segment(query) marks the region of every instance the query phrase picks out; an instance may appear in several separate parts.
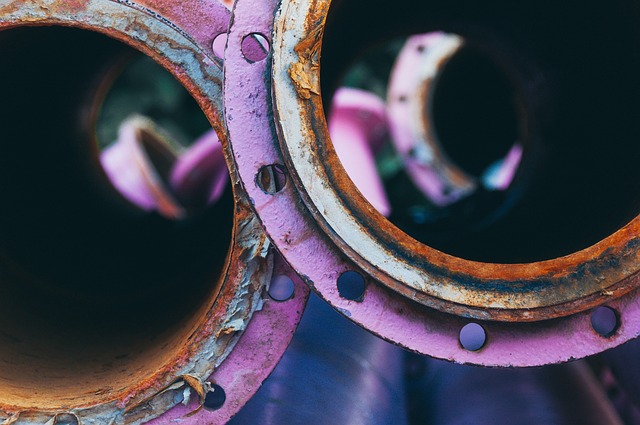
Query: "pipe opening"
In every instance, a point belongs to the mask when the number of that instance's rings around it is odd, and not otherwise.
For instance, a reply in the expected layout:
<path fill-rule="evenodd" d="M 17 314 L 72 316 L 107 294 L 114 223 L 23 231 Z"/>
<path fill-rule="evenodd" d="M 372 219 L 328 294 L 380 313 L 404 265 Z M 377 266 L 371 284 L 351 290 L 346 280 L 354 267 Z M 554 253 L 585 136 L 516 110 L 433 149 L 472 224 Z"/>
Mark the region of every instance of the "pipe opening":
<path fill-rule="evenodd" d="M 2 88 L 0 154 L 0 235 L 0 399 L 3 405 L 25 408 L 58 409 L 104 402 L 134 388 L 172 362 L 214 301 L 219 289 L 217 283 L 229 251 L 233 222 L 233 199 L 229 187 L 217 202 L 198 213 L 176 219 L 135 206 L 121 195 L 101 167 L 97 138 L 114 129 L 96 126 L 96 113 L 124 62 L 141 55 L 121 42 L 93 32 L 63 27 L 28 27 L 0 31 L 0 84 Z M 165 151 L 154 142 L 152 133 L 142 130 L 142 142 L 156 167 L 164 172 L 170 165 Z M 152 81 L 158 74 L 153 72 L 145 77 Z M 158 78 L 166 79 L 169 73 L 163 72 Z M 129 165 L 115 175 L 132 169 Z M 127 89 L 118 93 L 127 96 Z"/>
<path fill-rule="evenodd" d="M 496 1 L 481 8 L 472 2 L 405 2 L 395 5 L 334 1 L 329 12 L 323 42 L 321 74 L 325 102 L 342 83 L 371 89 L 385 99 L 388 110 L 393 102 L 408 103 L 421 96 L 426 116 L 422 117 L 437 139 L 448 166 L 434 168 L 423 179 L 434 181 L 440 201 L 417 185 L 402 151 L 385 147 L 379 150 L 375 161 L 390 203 L 390 221 L 410 236 L 431 247 L 460 258 L 491 263 L 525 263 L 553 259 L 585 249 L 620 230 L 640 213 L 640 169 L 635 165 L 640 158 L 640 144 L 632 142 L 640 133 L 640 83 L 637 77 L 640 70 L 639 31 L 640 10 L 631 2 L 621 1 L 614 4 L 590 4 L 575 8 L 568 5 L 518 4 Z M 440 31 L 463 38 L 465 47 L 445 58 L 429 88 L 429 96 L 419 89 L 393 98 L 389 96 L 390 73 L 408 37 L 432 33 Z M 514 165 L 508 186 L 497 190 L 487 183 L 498 165 L 512 157 Z M 429 157 L 415 150 L 406 156 Z M 360 80 L 354 82 L 354 70 L 360 73 Z M 422 118 L 412 117 L 414 125 Z"/>
<path fill-rule="evenodd" d="M 519 116 L 517 100 L 513 87 L 504 70 L 485 53 L 468 45 L 463 47 L 445 63 L 435 82 L 431 96 L 425 109 L 427 115 L 424 119 L 430 122 L 436 137 L 446 156 L 466 173 L 477 179 L 482 178 L 493 165 L 505 158 L 514 145 L 521 137 L 523 125 Z"/>
<path fill-rule="evenodd" d="M 141 115 L 149 118 L 171 136 L 174 148 L 188 147 L 202 134 L 212 128 L 196 102 L 173 76 L 152 59 L 132 49 L 128 49 L 118 60 L 114 60 L 109 73 L 103 82 L 99 96 L 94 100 L 97 118 L 96 129 L 97 141 L 101 150 L 113 144 L 118 138 L 118 128 L 130 116 Z"/>

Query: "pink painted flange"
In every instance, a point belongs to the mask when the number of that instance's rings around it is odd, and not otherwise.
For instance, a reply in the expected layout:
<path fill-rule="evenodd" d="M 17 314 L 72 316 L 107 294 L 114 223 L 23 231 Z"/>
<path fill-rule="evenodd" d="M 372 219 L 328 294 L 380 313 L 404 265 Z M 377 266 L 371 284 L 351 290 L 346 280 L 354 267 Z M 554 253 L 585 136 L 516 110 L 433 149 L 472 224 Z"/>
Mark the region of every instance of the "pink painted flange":
<path fill-rule="evenodd" d="M 112 183 L 121 195 L 140 208 L 146 211 L 156 211 L 164 217 L 176 219 L 184 217 L 185 213 L 183 208 L 177 201 L 167 182 L 170 169 L 178 158 L 178 154 L 166 135 L 149 119 L 139 116 L 129 118 L 120 125 L 118 139 L 101 153 L 100 160 L 104 170 Z M 165 164 L 155 164 L 153 158 L 159 158 Z"/>
<path fill-rule="evenodd" d="M 237 413 L 254 394 L 276 366 L 289 344 L 302 315 L 310 290 L 276 252 L 272 251 L 274 258 L 273 278 L 286 275 L 294 284 L 292 297 L 283 301 L 277 301 L 264 294 L 262 308 L 254 312 L 248 325 L 231 351 L 206 381 L 221 386 L 226 393 L 226 402 L 217 410 L 200 409 L 201 401 L 189 390 L 182 394 L 186 404 L 180 403 L 161 416 L 147 423 L 160 425 L 174 420 L 189 425 L 216 423 L 224 423 Z M 159 172 L 144 151 L 138 140 L 130 137 L 136 130 L 156 128 L 150 120 L 137 118 L 124 123 L 120 139 L 102 154 L 101 161 L 106 173 L 116 187 L 133 203 L 144 210 L 154 211 L 162 199 L 154 195 L 160 183 L 155 179 L 143 178 L 147 176 L 157 176 Z M 222 154 L 222 148 L 215 132 L 211 131 L 206 133 L 179 157 L 173 158 L 175 164 L 171 173 L 171 186 L 178 199 L 206 200 L 206 205 L 214 205 L 221 195 L 228 180 L 228 172 Z M 168 189 L 161 186 L 163 196 Z M 182 205 L 175 203 L 176 207 L 181 209 Z"/>
<path fill-rule="evenodd" d="M 265 292 L 263 308 L 255 313 L 241 337 L 229 355 L 207 380 L 220 386 L 225 392 L 227 400 L 220 409 L 214 411 L 199 409 L 200 403 L 195 396 L 188 405 L 179 404 L 163 415 L 149 422 L 148 425 L 162 425 L 175 422 L 188 425 L 223 424 L 236 414 L 256 392 L 262 383 L 271 373 L 284 353 L 290 342 L 296 328 L 301 319 L 310 292 L 308 288 L 279 255 L 274 255 L 274 277 L 285 275 L 294 282 L 293 297 L 285 301 L 274 301 Z"/>
<path fill-rule="evenodd" d="M 617 310 L 621 321 L 618 331 L 611 337 L 602 337 L 592 330 L 589 312 L 547 321 L 523 323 L 503 323 L 479 321 L 488 335 L 484 347 L 476 351 L 467 351 L 459 342 L 459 331 L 470 320 L 430 309 L 397 294 L 370 279 L 362 301 L 351 301 L 341 297 L 337 288 L 338 277 L 345 271 L 358 270 L 326 236 L 300 201 L 293 184 L 288 184 L 279 192 L 273 195 L 263 192 L 255 183 L 258 170 L 265 165 L 284 163 L 272 117 L 271 78 L 290 81 L 288 73 L 270 75 L 268 61 L 250 62 L 242 56 L 241 43 L 244 36 L 253 33 L 261 33 L 271 41 L 275 10 L 281 5 L 277 0 L 238 0 L 235 6 L 225 57 L 225 109 L 232 150 L 242 182 L 269 236 L 285 258 L 323 298 L 344 315 L 376 334 L 409 350 L 456 362 L 497 366 L 531 366 L 562 362 L 591 355 L 616 346 L 638 335 L 640 327 L 640 303 L 633 292 L 609 305 Z M 302 0 L 286 10 L 291 17 L 307 4 Z"/>
<path fill-rule="evenodd" d="M 171 17 L 172 23 L 188 34 L 191 39 L 203 49 L 206 54 L 217 61 L 220 66 L 222 62 L 214 53 L 213 42 L 218 35 L 226 33 L 230 17 L 228 1 L 220 0 L 182 0 L 178 1 L 156 0 L 136 0 L 135 2 L 127 1 L 131 7 L 143 8 L 153 12 L 161 19 Z"/>
<path fill-rule="evenodd" d="M 460 47 L 462 43 L 461 37 L 440 32 L 409 37 L 396 59 L 390 77 L 387 96 L 389 122 L 393 145 L 404 164 L 405 169 L 416 187 L 436 205 L 445 206 L 460 200 L 476 189 L 476 183 L 473 177 L 468 175 L 449 161 L 437 144 L 429 140 L 432 136 L 427 129 L 423 128 L 423 103 L 429 100 L 421 93 L 425 80 L 437 78 L 436 62 L 440 68 Z"/>
<path fill-rule="evenodd" d="M 274 276 L 287 275 L 294 283 L 293 297 L 284 301 L 273 301 L 267 294 L 268 282 L 264 282 L 261 307 L 252 314 L 247 326 L 222 360 L 211 357 L 211 361 L 221 361 L 207 380 L 221 386 L 226 394 L 226 402 L 217 410 L 211 411 L 203 409 L 192 415 L 200 404 L 192 391 L 185 388 L 184 397 L 190 392 L 190 403 L 186 406 L 175 400 L 176 405 L 161 416 L 146 423 L 157 424 L 176 422 L 188 425 L 223 423 L 236 414 L 258 389 L 274 368 L 285 351 L 299 322 L 309 295 L 309 289 L 273 250 Z M 207 205 L 213 205 L 221 196 L 229 179 L 222 146 L 215 132 L 211 131 L 198 140 L 193 147 L 177 157 L 169 179 L 170 187 L 163 187 L 164 192 L 174 192 L 176 208 L 182 209 L 192 199 L 204 199 Z M 208 60 L 200 63 L 196 62 L 195 66 L 220 68 L 221 62 L 213 53 L 212 42 L 215 36 L 226 31 L 231 13 L 218 0 L 187 0 L 183 2 L 168 2 L 160 0 L 143 0 L 130 6 L 154 13 L 158 17 L 170 15 L 177 18 L 175 22 L 199 44 Z M 157 197 L 147 195 L 156 187 L 148 180 L 138 178 L 128 181 L 116 170 L 130 167 L 154 171 L 152 162 L 131 160 L 132 149 L 122 149 L 122 155 L 116 155 L 111 164 L 105 157 L 103 164 L 111 179 L 118 181 L 119 187 L 130 194 L 129 200 L 143 209 L 150 210 L 157 209 Z M 199 95 L 220 93 L 221 79 L 207 78 L 201 80 L 194 78 L 192 87 Z M 221 115 L 222 108 L 220 96 L 208 96 L 198 100 L 205 104 L 210 120 Z M 175 68 L 181 73 L 186 73 L 185 69 Z M 226 132 L 223 126 L 219 134 Z M 223 121 L 213 124 L 225 125 Z"/>
<path fill-rule="evenodd" d="M 203 209 L 219 200 L 228 184 L 229 179 L 222 146 L 214 130 L 208 131 L 183 153 L 179 154 L 175 149 L 176 142 L 169 141 L 167 135 L 152 120 L 139 116 L 135 116 L 126 120 L 120 127 L 118 139 L 101 153 L 100 160 L 104 170 L 112 183 L 125 198 L 143 210 L 154 211 L 167 218 L 185 218 L 188 209 Z M 165 164 L 153 164 L 154 157 L 161 157 Z"/>

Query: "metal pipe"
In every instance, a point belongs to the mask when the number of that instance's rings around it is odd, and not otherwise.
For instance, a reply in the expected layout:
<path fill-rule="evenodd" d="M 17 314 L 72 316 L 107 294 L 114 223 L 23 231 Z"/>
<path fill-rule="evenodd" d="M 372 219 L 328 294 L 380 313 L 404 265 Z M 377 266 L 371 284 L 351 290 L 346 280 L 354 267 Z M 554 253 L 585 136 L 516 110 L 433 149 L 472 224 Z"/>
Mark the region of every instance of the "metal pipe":
<path fill-rule="evenodd" d="M 637 160 L 640 146 L 627 144 L 628 138 L 640 133 L 632 116 L 640 110 L 636 75 L 640 69 L 640 53 L 632 47 L 640 38 L 637 24 L 640 14 L 629 0 L 605 6 L 554 4 L 551 16 L 547 5 L 497 2 L 480 8 L 474 2 L 406 2 L 391 6 L 381 1 L 237 0 L 225 52 L 225 110 L 238 173 L 268 234 L 286 259 L 328 302 L 355 322 L 386 339 L 417 352 L 459 362 L 497 366 L 529 366 L 561 362 L 598 353 L 637 336 L 639 269 L 640 252 L 636 242 L 640 227 Z M 468 44 L 492 57 L 502 83 L 507 80 L 508 115 L 515 115 L 523 155 L 497 219 L 464 228 L 452 225 L 442 244 L 431 243 L 432 233 L 420 241 L 374 210 L 343 169 L 331 141 L 324 105 L 350 62 L 377 43 L 398 36 L 425 34 L 433 30 L 459 34 Z M 475 130 L 482 122 L 482 102 L 477 107 L 449 117 L 454 137 L 462 136 L 463 146 L 493 146 L 493 138 L 474 139 Z M 269 40 L 270 54 L 257 61 L 250 60 L 241 52 L 244 37 L 258 32 Z M 264 191 L 254 183 L 264 167 L 276 167 L 287 182 L 276 191 Z M 594 328 L 590 319 L 597 307 L 607 307 L 619 318 L 606 333 Z M 353 299 L 339 291 L 342 276 L 358 274 L 366 289 Z M 475 66 L 449 67 L 450 81 L 468 82 L 474 75 Z M 483 331 L 482 344 L 464 345 L 460 339 L 469 325 Z M 448 111 L 467 104 L 461 96 L 443 95 L 437 109 Z M 492 101 L 503 96 L 481 95 L 487 87 L 480 84 L 469 87 L 470 100 Z M 478 64 L 478 55 L 466 54 L 456 58 Z M 452 94 L 460 84 L 448 84 Z M 509 137 L 507 149 L 516 141 Z"/>
<path fill-rule="evenodd" d="M 586 364 L 582 362 L 536 368 L 512 369 L 496 369 L 459 365 L 409 355 L 408 364 L 409 375 L 408 384 L 410 423 L 414 425 L 491 425 L 495 424 L 550 425 L 569 425 L 574 424 L 597 425 L 622 425 L 621 420 Z"/>
<path fill-rule="evenodd" d="M 636 408 L 640 408 L 640 365 L 638 359 L 640 359 L 640 340 L 636 339 L 614 349 L 608 350 L 601 354 L 602 359 L 610 369 L 617 382 L 631 402 L 635 405 Z"/>
<path fill-rule="evenodd" d="M 111 177 L 132 195 L 128 200 L 108 178 L 109 164 L 103 171 L 96 141 L 96 118 L 106 94 L 126 58 L 142 53 L 152 58 L 170 72 L 194 98 L 223 141 L 215 171 L 226 168 L 235 176 L 221 110 L 221 60 L 214 56 L 211 40 L 226 31 L 230 14 L 225 6 L 219 2 L 143 0 L 135 2 L 47 0 L 43 2 L 7 0 L 0 7 L 0 82 L 3 94 L 0 151 L 0 194 L 3 201 L 0 218 L 0 422 L 23 425 L 75 422 L 85 425 L 144 423 L 163 414 L 178 414 L 176 405 L 193 407 L 190 423 L 222 422 L 240 408 L 276 364 L 298 322 L 309 289 L 293 278 L 295 290 L 288 300 L 276 301 L 264 296 L 275 270 L 281 275 L 288 272 L 277 267 L 269 243 L 236 180 L 215 203 L 192 214 L 181 214 L 177 199 L 166 200 L 171 193 L 169 172 L 175 159 L 144 125 L 126 125 L 120 141 L 128 154 L 116 155 L 114 170 L 126 162 L 125 171 L 138 172 L 131 181 L 121 171 Z M 217 387 L 227 392 L 227 402 L 200 410 Z M 261 349 L 250 358 L 261 368 L 247 371 L 243 361 L 257 345 Z"/>

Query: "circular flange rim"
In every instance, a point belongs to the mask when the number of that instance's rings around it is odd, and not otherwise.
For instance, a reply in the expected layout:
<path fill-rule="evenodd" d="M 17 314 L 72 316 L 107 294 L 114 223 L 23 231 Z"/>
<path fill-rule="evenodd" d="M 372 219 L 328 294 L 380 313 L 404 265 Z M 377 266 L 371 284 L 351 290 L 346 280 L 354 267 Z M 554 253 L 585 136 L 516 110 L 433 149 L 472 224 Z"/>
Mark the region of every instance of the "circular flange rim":
<path fill-rule="evenodd" d="M 231 12 L 221 3 L 211 1 L 193 23 L 184 12 L 185 3 L 169 2 L 161 13 L 153 8 L 162 5 L 153 1 L 93 0 L 70 2 L 63 0 L 48 0 L 45 5 L 15 0 L 4 0 L 0 6 L 0 30 L 31 26 L 66 26 L 101 33 L 129 45 L 151 57 L 181 82 L 195 99 L 216 130 L 225 150 L 226 161 L 234 182 L 235 214 L 232 241 L 216 294 L 212 296 L 206 312 L 194 333 L 189 346 L 182 347 L 172 360 L 138 386 L 127 388 L 100 401 L 81 405 L 38 408 L 0 404 L 0 418 L 12 421 L 18 417 L 21 423 L 45 423 L 61 413 L 69 413 L 84 423 L 145 423 L 161 415 L 177 415 L 183 423 L 199 423 L 210 416 L 230 419 L 255 392 L 273 369 L 284 352 L 299 321 L 309 293 L 308 288 L 296 281 L 294 296 L 285 303 L 276 303 L 263 298 L 274 268 L 274 253 L 247 199 L 238 187 L 226 137 L 222 103 L 222 63 L 213 53 L 206 33 L 211 33 L 211 39 L 227 30 Z M 204 383 L 207 379 L 225 381 L 231 393 L 225 405 L 214 413 L 202 409 L 186 418 L 177 405 L 190 386 L 190 380 L 182 377 L 191 377 Z M 243 358 L 260 343 L 265 346 L 254 358 L 263 366 L 259 371 L 239 375 L 235 373 L 239 356 Z M 253 328 L 273 329 L 268 341 L 263 340 L 263 333 L 247 332 L 254 320 Z M 190 34 L 197 31 L 198 19 L 206 21 L 204 33 Z M 280 273 L 288 273 L 281 266 L 277 266 Z M 154 30 L 145 33 L 143 26 Z"/>
<path fill-rule="evenodd" d="M 588 308 L 581 304 L 581 312 L 568 316 L 561 314 L 553 320 L 508 322 L 496 321 L 492 311 L 484 309 L 474 311 L 475 316 L 459 311 L 450 303 L 439 311 L 413 301 L 419 294 L 402 297 L 370 278 L 363 299 L 348 300 L 341 297 L 336 286 L 338 277 L 344 272 L 354 270 L 361 272 L 361 268 L 339 249 L 310 213 L 318 210 L 313 203 L 305 203 L 295 185 L 287 184 L 279 193 L 266 194 L 255 183 L 255 176 L 263 166 L 286 163 L 286 155 L 282 152 L 277 133 L 283 126 L 272 116 L 272 84 L 277 80 L 289 81 L 289 69 L 271 70 L 270 56 L 264 62 L 248 62 L 241 54 L 241 41 L 248 34 L 261 32 L 273 45 L 274 11 L 279 19 L 301 17 L 300 13 L 290 9 L 292 2 L 279 3 L 275 0 L 237 0 L 225 55 L 225 107 L 232 150 L 241 180 L 269 236 L 287 261 L 316 292 L 342 314 L 377 335 L 409 350 L 456 362 L 496 366 L 531 366 L 562 362 L 594 354 L 616 346 L 638 335 L 640 327 L 640 306 L 635 300 L 636 291 L 622 298 L 620 293 L 606 291 L 598 294 L 592 305 L 605 304 L 600 294 L 608 298 L 607 304 L 619 312 L 621 323 L 617 332 L 609 338 L 598 336 L 591 328 Z M 458 340 L 459 328 L 475 319 L 487 330 L 488 342 L 481 350 L 471 352 L 462 348 Z M 327 2 L 301 2 L 295 6 L 313 9 L 314 15 L 305 22 L 320 24 L 328 6 Z M 635 274 L 621 282 L 624 294 L 640 283 Z M 295 170 L 289 169 L 289 178 L 296 179 Z M 296 37 L 290 32 L 285 32 L 286 37 Z M 554 350 L 544 349 L 552 343 Z"/>
<path fill-rule="evenodd" d="M 408 236 L 371 207 L 347 176 L 330 142 L 319 86 L 320 72 L 319 60 L 324 23 L 330 1 L 319 1 L 283 2 L 274 26 L 273 59 L 272 64 L 274 113 L 284 159 L 300 195 L 322 230 L 345 253 L 362 268 L 389 288 L 426 305 L 445 311 L 454 311 L 473 317 L 483 317 L 489 310 L 493 320 L 524 321 L 548 319 L 586 310 L 604 301 L 610 295 L 600 296 L 604 292 L 620 297 L 634 288 L 623 282 L 640 270 L 640 251 L 637 247 L 640 233 L 640 216 L 613 234 L 594 245 L 572 254 L 555 259 L 524 264 L 504 264 L 482 263 L 451 256 L 431 248 Z"/>

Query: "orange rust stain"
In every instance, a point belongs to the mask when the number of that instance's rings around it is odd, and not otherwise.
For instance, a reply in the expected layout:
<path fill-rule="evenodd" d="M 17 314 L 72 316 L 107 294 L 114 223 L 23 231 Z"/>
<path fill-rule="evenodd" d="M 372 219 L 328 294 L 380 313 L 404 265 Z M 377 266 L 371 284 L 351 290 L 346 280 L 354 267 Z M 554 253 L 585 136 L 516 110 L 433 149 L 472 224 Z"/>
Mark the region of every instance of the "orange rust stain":
<path fill-rule="evenodd" d="M 7 4 L 7 5 L 0 7 L 0 17 L 1 17 L 15 13 L 20 7 L 20 2 L 15 1 L 15 2 Z"/>
<path fill-rule="evenodd" d="M 74 13 L 81 12 L 86 10 L 88 5 L 88 0 L 67 0 L 63 2 L 56 2 L 54 11 L 58 12 L 69 13 Z"/>
<path fill-rule="evenodd" d="M 192 375 L 184 375 L 181 377 L 185 383 L 197 393 L 200 399 L 201 403 L 203 403 L 206 395 L 205 387 L 202 381 L 196 377 Z"/>
<path fill-rule="evenodd" d="M 307 32 L 307 36 L 297 44 L 294 50 L 298 56 L 299 61 L 292 64 L 289 70 L 289 74 L 300 97 L 304 99 L 310 99 L 312 94 L 320 95 L 320 55 L 322 43 L 323 29 L 323 21 L 321 17 L 319 18 L 316 13 L 308 17 L 306 21 L 306 26 L 312 28 Z"/>

